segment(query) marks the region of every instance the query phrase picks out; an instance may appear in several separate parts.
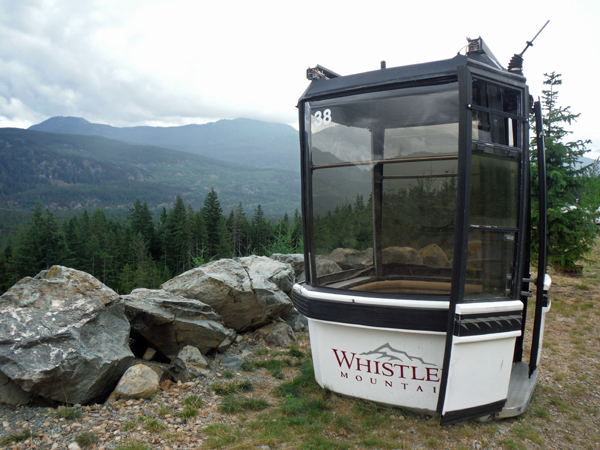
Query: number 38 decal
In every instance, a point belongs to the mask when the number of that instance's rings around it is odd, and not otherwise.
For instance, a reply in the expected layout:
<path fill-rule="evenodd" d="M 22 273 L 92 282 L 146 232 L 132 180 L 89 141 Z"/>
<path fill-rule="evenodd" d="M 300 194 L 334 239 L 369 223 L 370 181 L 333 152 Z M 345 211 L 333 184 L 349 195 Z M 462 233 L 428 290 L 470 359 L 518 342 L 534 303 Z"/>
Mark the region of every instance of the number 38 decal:
<path fill-rule="evenodd" d="M 330 109 L 326 109 L 323 111 L 316 111 L 314 115 L 315 117 L 314 126 L 317 127 L 321 126 L 323 124 L 330 124 L 332 119 L 331 116 L 331 111 Z"/>

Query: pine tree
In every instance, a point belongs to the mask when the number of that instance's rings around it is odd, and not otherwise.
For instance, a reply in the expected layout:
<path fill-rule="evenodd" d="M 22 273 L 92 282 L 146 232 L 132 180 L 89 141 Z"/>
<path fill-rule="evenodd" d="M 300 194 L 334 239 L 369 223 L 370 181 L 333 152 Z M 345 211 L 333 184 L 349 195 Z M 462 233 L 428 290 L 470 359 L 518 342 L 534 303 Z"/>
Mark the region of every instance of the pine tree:
<path fill-rule="evenodd" d="M 572 113 L 569 107 L 558 106 L 558 92 L 555 87 L 562 85 L 561 75 L 553 72 L 545 75 L 546 79 L 543 83 L 550 88 L 542 91 L 542 105 L 544 113 L 543 123 L 545 135 L 548 209 L 548 262 L 556 267 L 570 271 L 577 270 L 576 261 L 582 260 L 592 248 L 594 239 L 599 235 L 599 230 L 593 224 L 594 212 L 598 207 L 598 200 L 587 194 L 585 188 L 587 180 L 586 173 L 587 167 L 580 167 L 579 162 L 582 156 L 590 150 L 586 148 L 590 140 L 564 141 L 571 132 L 565 129 L 565 125 L 570 125 L 581 115 Z M 537 168 L 537 156 L 535 138 L 532 142 L 532 193 L 534 197 L 532 201 L 533 244 L 537 244 L 539 238 L 535 235 L 539 221 L 537 196 L 539 182 Z"/>
<path fill-rule="evenodd" d="M 219 244 L 221 231 L 219 227 L 222 214 L 222 210 L 216 193 L 212 187 L 211 191 L 206 195 L 202 212 L 207 235 L 207 246 L 210 257 L 216 256 L 219 252 Z"/>
<path fill-rule="evenodd" d="M 270 230 L 269 223 L 265 220 L 263 211 L 259 203 L 252 218 L 252 231 L 253 249 L 253 253 L 257 255 L 264 255 L 270 242 Z"/>
<path fill-rule="evenodd" d="M 177 196 L 174 207 L 167 216 L 165 231 L 165 252 L 166 264 L 171 273 L 180 273 L 192 267 L 191 254 L 191 244 L 187 212 L 181 197 Z"/>

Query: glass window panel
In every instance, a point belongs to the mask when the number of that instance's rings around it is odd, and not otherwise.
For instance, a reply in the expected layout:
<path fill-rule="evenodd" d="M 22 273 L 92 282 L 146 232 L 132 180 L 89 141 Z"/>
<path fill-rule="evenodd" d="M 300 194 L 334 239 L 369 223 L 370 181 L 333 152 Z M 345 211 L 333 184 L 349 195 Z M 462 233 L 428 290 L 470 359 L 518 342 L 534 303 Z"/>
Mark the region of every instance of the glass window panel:
<path fill-rule="evenodd" d="M 516 147 L 520 146 L 518 131 L 521 123 L 516 119 L 504 117 L 496 114 L 474 110 L 473 113 L 473 130 L 472 135 L 473 139 L 488 142 Z M 519 90 L 492 85 L 480 80 L 474 80 L 472 93 L 473 97 L 473 104 L 479 106 L 516 115 L 519 115 L 520 109 L 521 92 Z"/>
<path fill-rule="evenodd" d="M 306 112 L 311 134 L 312 164 L 317 165 L 345 162 L 362 162 L 380 158 L 374 158 L 371 150 L 372 130 L 380 129 L 385 130 L 383 159 L 400 158 L 456 153 L 458 149 L 452 142 L 457 141 L 458 129 L 458 83 L 451 83 L 437 86 L 418 87 L 338 98 L 309 103 Z"/>
<path fill-rule="evenodd" d="M 515 240 L 515 233 L 484 230 L 471 230 L 469 234 L 465 291 L 465 296 L 469 298 L 510 297 L 510 291 L 513 271 Z"/>
<path fill-rule="evenodd" d="M 475 153 L 472 156 L 470 215 L 470 224 L 475 225 L 517 228 L 518 223 L 520 168 L 518 160 L 512 160 Z"/>
<path fill-rule="evenodd" d="M 384 265 L 386 261 L 386 253 L 391 255 L 395 248 L 409 248 L 421 253 L 422 258 L 426 248 L 435 253 L 424 257 L 420 264 L 430 267 L 449 268 L 453 252 L 454 232 L 456 209 L 457 183 L 456 177 L 437 178 L 429 177 L 412 179 L 385 180 L 383 197 L 382 234 L 382 244 L 384 255 Z M 456 172 L 457 161 L 452 161 L 452 171 Z M 444 169 L 437 168 L 436 172 L 440 172 Z M 443 165 L 448 168 L 449 163 Z"/>
<path fill-rule="evenodd" d="M 310 277 L 312 283 L 335 288 L 377 292 L 449 295 L 457 192 L 456 184 L 458 149 L 458 84 L 452 84 L 420 87 L 310 102 L 306 110 L 306 124 L 310 131 L 310 148 L 313 167 L 312 178 L 313 231 L 312 238 L 317 276 Z M 375 237 L 377 223 L 382 233 Z"/>

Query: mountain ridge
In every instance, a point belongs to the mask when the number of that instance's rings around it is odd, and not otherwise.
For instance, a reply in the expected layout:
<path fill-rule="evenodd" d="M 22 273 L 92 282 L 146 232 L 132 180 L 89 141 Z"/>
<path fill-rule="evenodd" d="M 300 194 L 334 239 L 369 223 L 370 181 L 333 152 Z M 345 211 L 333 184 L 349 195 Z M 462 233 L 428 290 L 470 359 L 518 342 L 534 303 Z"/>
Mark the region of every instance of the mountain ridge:
<path fill-rule="evenodd" d="M 221 120 L 204 124 L 192 124 L 180 126 L 164 127 L 141 126 L 131 127 L 116 127 L 109 125 L 93 123 L 81 117 L 57 116 L 27 128 L 33 131 L 41 131 L 64 134 L 95 135 L 128 143 L 157 146 L 200 155 L 224 161 L 257 167 L 268 167 L 299 171 L 300 166 L 297 131 L 290 125 L 246 119 Z"/>
<path fill-rule="evenodd" d="M 136 198 L 147 202 L 151 209 L 172 205 L 177 195 L 195 209 L 202 207 L 205 195 L 214 187 L 224 211 L 229 211 L 241 202 L 246 210 L 251 212 L 259 203 L 267 216 L 280 216 L 300 207 L 300 180 L 297 172 L 280 169 L 251 167 L 212 159 L 204 156 L 159 147 L 125 143 L 103 137 L 72 134 L 61 134 L 13 128 L 0 128 L 0 207 L 12 209 L 33 209 L 37 201 L 53 210 L 65 210 L 85 208 L 128 209 Z"/>

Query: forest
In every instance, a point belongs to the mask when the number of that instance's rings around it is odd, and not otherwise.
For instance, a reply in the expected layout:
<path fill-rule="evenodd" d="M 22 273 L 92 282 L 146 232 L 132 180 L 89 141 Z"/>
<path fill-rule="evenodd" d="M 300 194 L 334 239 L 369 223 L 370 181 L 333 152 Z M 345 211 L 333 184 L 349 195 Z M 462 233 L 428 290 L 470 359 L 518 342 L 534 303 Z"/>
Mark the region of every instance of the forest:
<path fill-rule="evenodd" d="M 97 209 L 90 215 L 87 210 L 59 224 L 52 212 L 37 205 L 29 226 L 20 228 L 13 242 L 0 253 L 0 294 L 24 277 L 32 276 L 56 264 L 67 266 L 89 273 L 119 293 L 126 294 L 138 287 L 157 288 L 164 282 L 190 269 L 219 258 L 251 255 L 270 255 L 278 252 L 287 253 L 302 252 L 302 230 L 301 217 L 297 210 L 291 220 L 286 213 L 276 224 L 267 220 L 259 203 L 249 218 L 240 203 L 225 217 L 215 190 L 211 189 L 204 199 L 203 207 L 196 211 L 178 196 L 172 209 L 163 208 L 159 218 L 155 221 L 146 202 L 136 200 L 130 209 L 126 220 L 107 218 L 103 210 Z"/>

